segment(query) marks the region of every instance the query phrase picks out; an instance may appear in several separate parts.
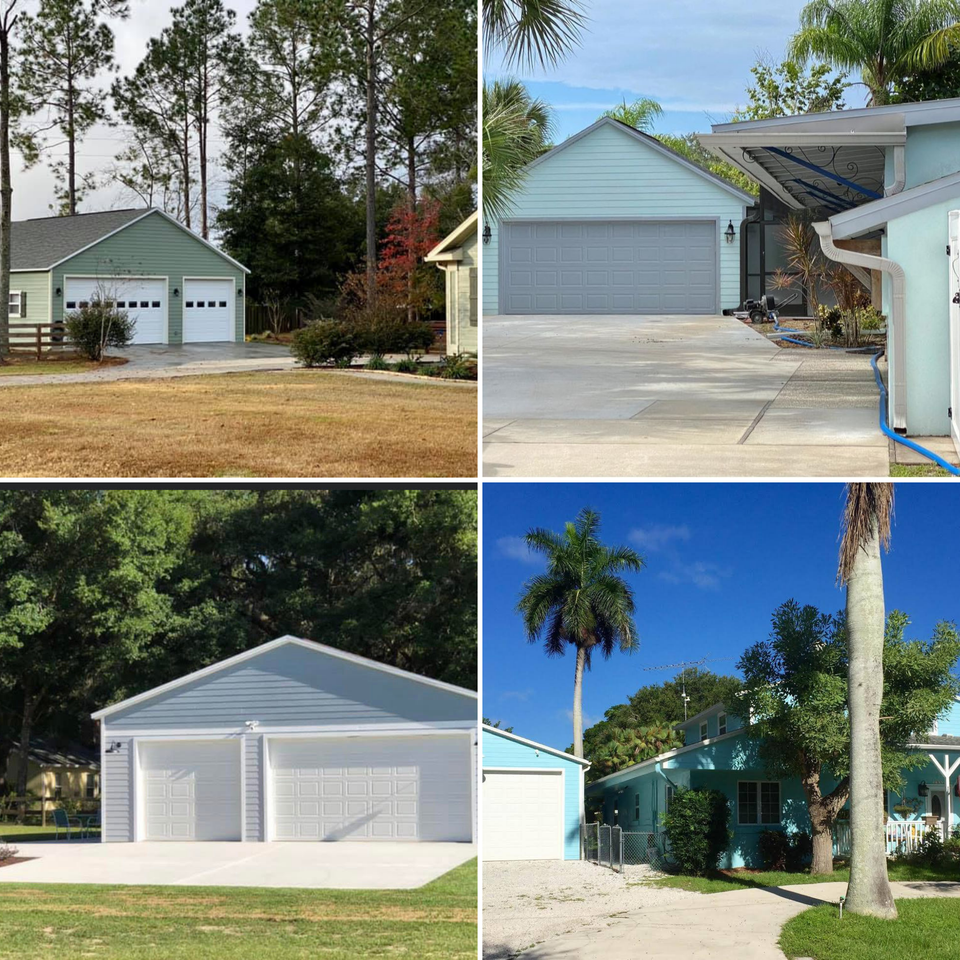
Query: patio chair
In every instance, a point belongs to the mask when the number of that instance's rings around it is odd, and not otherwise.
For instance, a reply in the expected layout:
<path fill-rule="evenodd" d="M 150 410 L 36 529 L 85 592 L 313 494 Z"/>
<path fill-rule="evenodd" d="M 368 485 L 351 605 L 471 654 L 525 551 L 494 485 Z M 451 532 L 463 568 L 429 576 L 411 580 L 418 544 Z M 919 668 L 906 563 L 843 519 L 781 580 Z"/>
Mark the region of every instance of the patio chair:
<path fill-rule="evenodd" d="M 61 829 L 65 832 L 66 837 L 68 841 L 72 839 L 72 831 L 79 830 L 82 838 L 83 834 L 83 826 L 79 818 L 75 817 L 70 817 L 65 810 L 58 808 L 53 810 L 54 818 L 54 823 L 56 830 L 55 839 L 59 841 Z"/>
<path fill-rule="evenodd" d="M 92 829 L 96 828 L 98 829 L 102 827 L 101 818 L 101 812 L 99 808 L 95 814 L 87 815 L 80 818 L 82 827 L 81 837 L 90 837 Z"/>

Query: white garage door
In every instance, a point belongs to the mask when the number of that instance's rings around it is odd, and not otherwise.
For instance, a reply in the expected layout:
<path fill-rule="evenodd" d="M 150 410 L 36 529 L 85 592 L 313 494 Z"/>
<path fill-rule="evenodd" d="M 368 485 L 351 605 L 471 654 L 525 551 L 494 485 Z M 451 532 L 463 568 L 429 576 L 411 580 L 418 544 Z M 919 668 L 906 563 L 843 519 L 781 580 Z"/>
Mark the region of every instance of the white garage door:
<path fill-rule="evenodd" d="M 183 342 L 204 342 L 231 341 L 235 339 L 234 315 L 236 297 L 232 280 L 184 280 Z"/>
<path fill-rule="evenodd" d="M 482 791 L 483 814 L 482 853 L 484 860 L 563 859 L 563 775 L 557 772 L 484 771 Z"/>
<path fill-rule="evenodd" d="M 270 840 L 386 840 L 469 841 L 471 837 L 471 790 L 470 745 L 468 736 L 414 736 L 377 738 L 270 740 L 271 793 L 270 810 L 272 825 Z"/>
<path fill-rule="evenodd" d="M 139 750 L 142 791 L 142 838 L 148 840 L 241 840 L 240 811 L 240 757 L 238 741 L 233 740 L 185 741 L 159 743 L 141 742 Z"/>
<path fill-rule="evenodd" d="M 139 344 L 166 343 L 167 324 L 166 279 L 122 278 L 99 280 L 95 278 L 69 278 L 65 284 L 65 312 L 71 312 L 98 298 L 115 298 L 118 309 L 125 311 L 135 324 L 133 342 Z"/>

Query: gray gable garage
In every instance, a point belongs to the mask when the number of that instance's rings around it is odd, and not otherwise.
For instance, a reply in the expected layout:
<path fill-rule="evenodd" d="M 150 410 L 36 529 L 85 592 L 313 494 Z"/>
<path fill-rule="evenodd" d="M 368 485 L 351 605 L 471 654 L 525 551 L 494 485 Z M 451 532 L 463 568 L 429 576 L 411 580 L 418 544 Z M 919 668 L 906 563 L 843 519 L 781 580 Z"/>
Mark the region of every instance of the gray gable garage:
<path fill-rule="evenodd" d="M 288 635 L 92 714 L 101 724 L 103 841 L 177 840 L 381 840 L 472 841 L 474 837 L 477 693 Z"/>

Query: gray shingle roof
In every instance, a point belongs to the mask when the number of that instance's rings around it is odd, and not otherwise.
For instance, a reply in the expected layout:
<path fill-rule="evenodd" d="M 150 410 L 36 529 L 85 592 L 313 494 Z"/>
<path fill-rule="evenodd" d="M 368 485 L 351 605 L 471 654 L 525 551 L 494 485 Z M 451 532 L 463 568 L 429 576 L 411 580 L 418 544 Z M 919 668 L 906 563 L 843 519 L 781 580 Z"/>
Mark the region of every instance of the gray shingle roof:
<path fill-rule="evenodd" d="M 72 742 L 60 745 L 51 740 L 47 740 L 37 737 L 31 737 L 29 744 L 28 753 L 29 759 L 43 766 L 88 767 L 99 768 L 99 755 L 97 751 L 80 744 Z M 19 749 L 19 743 L 14 740 L 14 748 Z"/>
<path fill-rule="evenodd" d="M 66 217 L 53 217 L 12 222 L 11 227 L 11 270 L 46 270 L 143 215 L 147 212 L 147 207 L 82 214 Z"/>
<path fill-rule="evenodd" d="M 914 739 L 913 743 L 918 744 L 934 746 L 942 746 L 947 747 L 960 746 L 960 736 L 940 735 L 926 735 Z"/>

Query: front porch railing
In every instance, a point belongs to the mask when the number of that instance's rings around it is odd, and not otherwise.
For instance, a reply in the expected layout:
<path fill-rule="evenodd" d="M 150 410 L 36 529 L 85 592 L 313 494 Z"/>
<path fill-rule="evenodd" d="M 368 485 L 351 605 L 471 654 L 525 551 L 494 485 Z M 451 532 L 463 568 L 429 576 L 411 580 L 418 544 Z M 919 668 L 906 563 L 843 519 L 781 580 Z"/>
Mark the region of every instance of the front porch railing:
<path fill-rule="evenodd" d="M 929 826 L 924 821 L 911 820 L 909 821 L 887 821 L 883 826 L 887 855 L 906 854 L 915 853 L 924 836 L 933 831 L 944 840 L 944 822 L 941 820 Z M 835 825 L 833 833 L 834 855 L 843 857 L 851 855 L 851 833 L 849 823 L 843 822 Z"/>

